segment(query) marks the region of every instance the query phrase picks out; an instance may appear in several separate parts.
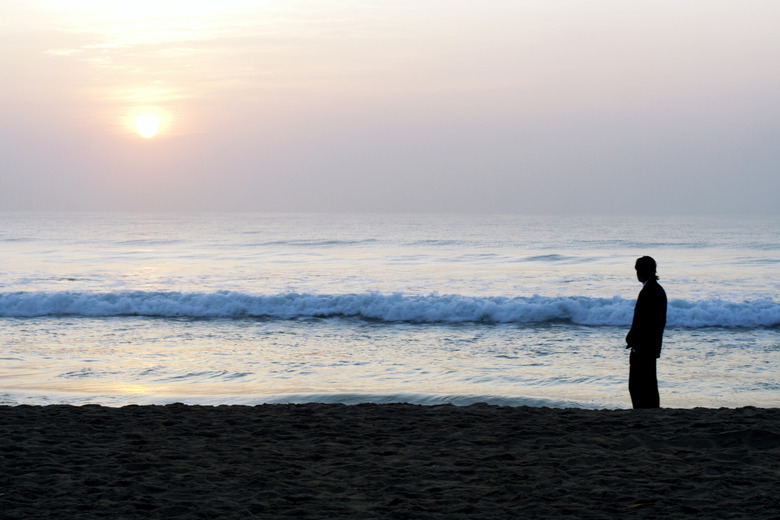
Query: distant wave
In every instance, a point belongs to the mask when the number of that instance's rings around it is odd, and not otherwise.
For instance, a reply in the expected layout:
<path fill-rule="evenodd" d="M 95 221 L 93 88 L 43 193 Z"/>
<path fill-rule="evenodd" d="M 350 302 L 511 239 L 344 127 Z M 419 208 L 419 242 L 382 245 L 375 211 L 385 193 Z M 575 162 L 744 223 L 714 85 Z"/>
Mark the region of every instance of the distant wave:
<path fill-rule="evenodd" d="M 193 293 L 129 291 L 106 293 L 76 292 L 22 292 L 0 293 L 0 317 L 44 317 L 51 316 L 98 317 L 131 316 L 241 319 L 248 318 L 285 319 L 343 317 L 392 322 L 429 323 L 504 323 L 527 324 L 560 322 L 592 326 L 627 326 L 631 323 L 634 301 L 621 298 L 594 298 L 581 296 L 484 297 L 433 294 L 424 296 L 372 293 L 335 295 L 304 294 L 252 295 L 235 292 Z M 713 300 L 693 301 L 671 300 L 668 312 L 668 325 L 680 327 L 727 327 L 770 328 L 780 326 L 780 304 L 770 298 L 740 302 Z"/>
<path fill-rule="evenodd" d="M 300 239 L 278 240 L 264 242 L 244 244 L 247 247 L 272 247 L 279 246 L 302 247 L 325 247 L 340 246 L 363 245 L 378 243 L 378 239 L 371 239 L 342 240 L 332 239 Z"/>

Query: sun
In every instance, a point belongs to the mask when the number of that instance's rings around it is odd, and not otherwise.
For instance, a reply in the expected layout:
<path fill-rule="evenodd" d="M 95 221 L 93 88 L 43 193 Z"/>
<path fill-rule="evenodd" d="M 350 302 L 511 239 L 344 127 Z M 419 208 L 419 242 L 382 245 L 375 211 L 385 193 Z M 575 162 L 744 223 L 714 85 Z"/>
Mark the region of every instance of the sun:
<path fill-rule="evenodd" d="M 147 138 L 153 137 L 158 133 L 160 121 L 159 117 L 153 114 L 143 114 L 135 117 L 136 130 L 142 137 Z"/>

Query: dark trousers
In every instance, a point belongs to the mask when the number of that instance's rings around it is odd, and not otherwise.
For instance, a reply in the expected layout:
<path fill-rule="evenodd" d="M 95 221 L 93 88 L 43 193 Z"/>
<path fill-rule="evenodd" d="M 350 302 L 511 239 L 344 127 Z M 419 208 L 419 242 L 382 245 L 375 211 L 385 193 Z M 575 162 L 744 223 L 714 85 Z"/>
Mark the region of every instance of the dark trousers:
<path fill-rule="evenodd" d="M 657 385 L 656 366 L 656 359 L 652 357 L 643 356 L 635 352 L 631 352 L 630 356 L 629 391 L 634 409 L 643 408 L 658 408 L 660 404 L 659 394 Z"/>

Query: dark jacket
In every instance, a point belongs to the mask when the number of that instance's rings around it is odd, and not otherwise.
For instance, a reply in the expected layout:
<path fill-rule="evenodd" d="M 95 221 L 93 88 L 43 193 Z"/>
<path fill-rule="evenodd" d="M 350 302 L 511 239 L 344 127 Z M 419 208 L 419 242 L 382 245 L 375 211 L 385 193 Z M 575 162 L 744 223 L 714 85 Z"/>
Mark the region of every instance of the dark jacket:
<path fill-rule="evenodd" d="M 631 348 L 641 356 L 651 356 L 655 358 L 660 357 L 663 333 L 666 321 L 667 299 L 664 289 L 659 285 L 655 279 L 649 279 L 638 295 L 631 328 L 626 336 L 627 348 Z"/>

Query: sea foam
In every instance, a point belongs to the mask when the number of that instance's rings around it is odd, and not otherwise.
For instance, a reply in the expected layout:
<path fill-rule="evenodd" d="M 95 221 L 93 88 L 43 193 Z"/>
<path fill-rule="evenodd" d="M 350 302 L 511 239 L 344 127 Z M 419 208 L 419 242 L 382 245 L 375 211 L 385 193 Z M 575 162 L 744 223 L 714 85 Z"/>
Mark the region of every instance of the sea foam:
<path fill-rule="evenodd" d="M 560 322 L 591 326 L 628 326 L 632 318 L 634 301 L 618 297 L 598 298 L 578 296 L 483 297 L 459 295 L 414 295 L 369 293 L 336 295 L 291 293 L 272 295 L 253 295 L 236 292 L 191 293 L 136 291 L 101 293 L 67 291 L 63 292 L 22 292 L 0 293 L 0 317 L 119 317 L 124 316 L 238 319 L 248 318 L 269 319 L 295 319 L 340 317 L 382 321 L 438 324 L 480 323 L 532 324 Z M 767 299 L 732 302 L 720 300 L 689 301 L 676 299 L 669 302 L 667 325 L 673 327 L 726 327 L 771 328 L 780 326 L 780 303 Z"/>

